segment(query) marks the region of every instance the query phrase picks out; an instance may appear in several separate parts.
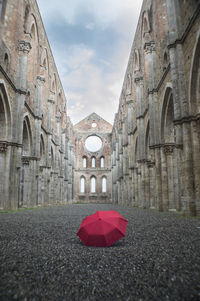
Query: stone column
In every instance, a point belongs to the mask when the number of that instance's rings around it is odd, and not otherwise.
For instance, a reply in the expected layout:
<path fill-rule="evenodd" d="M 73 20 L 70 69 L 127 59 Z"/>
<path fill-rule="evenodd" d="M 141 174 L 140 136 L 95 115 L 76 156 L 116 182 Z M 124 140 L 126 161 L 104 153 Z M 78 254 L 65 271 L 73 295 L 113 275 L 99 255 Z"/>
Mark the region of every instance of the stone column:
<path fill-rule="evenodd" d="M 148 80 L 149 100 L 149 113 L 151 122 L 150 123 L 150 145 L 160 144 L 159 143 L 159 136 L 160 136 L 158 131 L 159 127 L 159 122 L 158 118 L 159 114 L 157 114 L 158 109 L 157 98 L 157 93 L 155 89 L 156 87 L 156 73 L 157 75 L 156 68 L 157 67 L 156 60 L 156 49 L 154 40 L 149 42 L 146 42 L 144 46 L 145 54 L 145 60 L 147 61 L 148 71 Z"/>
<path fill-rule="evenodd" d="M 161 163 L 161 157 L 160 150 L 159 148 L 155 148 L 155 177 L 156 181 L 155 185 L 156 191 L 156 208 L 160 211 L 164 210 L 163 209 L 162 192 L 162 180 Z"/>
<path fill-rule="evenodd" d="M 196 214 L 199 215 L 200 215 L 200 121 L 192 121 L 191 123 L 191 127 L 193 146 L 193 162 L 195 162 L 194 171 L 195 192 L 196 208 Z"/>
<path fill-rule="evenodd" d="M 191 146 L 192 144 L 190 123 L 183 123 L 183 133 L 184 131 L 183 140 L 183 156 L 182 161 L 183 165 L 184 181 L 183 186 L 184 184 L 184 194 L 182 199 L 183 207 L 183 211 L 187 214 L 194 215 L 192 216 L 196 215 L 196 210 L 194 186 L 194 182 L 193 163 L 193 150 Z"/>
<path fill-rule="evenodd" d="M 13 119 L 14 119 L 13 128 L 13 136 L 14 142 L 22 144 L 23 126 L 24 108 L 26 92 L 27 76 L 27 71 L 28 53 L 29 53 L 31 49 L 31 45 L 29 42 L 25 41 L 19 41 L 18 45 L 19 53 L 18 73 L 17 78 L 17 83 L 18 91 L 16 95 L 16 102 L 14 114 Z"/>
<path fill-rule="evenodd" d="M 10 177 L 9 181 L 11 189 L 9 191 L 9 196 L 10 208 L 15 209 L 19 206 L 20 202 L 20 198 L 21 192 L 19 183 L 22 179 L 22 174 L 23 172 L 21 164 L 22 149 L 23 131 L 24 106 L 25 102 L 27 83 L 27 70 L 28 54 L 31 49 L 31 44 L 26 41 L 18 41 L 18 47 L 19 53 L 17 71 L 17 89 L 14 109 L 13 114 L 13 118 L 12 129 L 13 135 L 12 140 L 17 146 L 12 148 L 12 154 L 10 158 Z M 19 172 L 12 172 L 17 169 Z"/>

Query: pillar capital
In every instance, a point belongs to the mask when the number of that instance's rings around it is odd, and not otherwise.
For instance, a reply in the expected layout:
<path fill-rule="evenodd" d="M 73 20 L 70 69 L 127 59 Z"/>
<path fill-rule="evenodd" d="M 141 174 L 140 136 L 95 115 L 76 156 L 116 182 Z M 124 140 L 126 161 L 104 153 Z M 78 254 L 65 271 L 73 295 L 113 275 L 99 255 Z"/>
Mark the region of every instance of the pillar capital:
<path fill-rule="evenodd" d="M 31 46 L 30 42 L 22 40 L 19 40 L 18 43 L 18 47 L 19 51 L 21 51 L 28 54 L 30 51 L 32 47 Z"/>
<path fill-rule="evenodd" d="M 175 146 L 173 145 L 164 145 L 164 153 L 167 155 L 171 155 L 173 153 L 174 149 Z"/>
<path fill-rule="evenodd" d="M 140 77 L 135 77 L 135 80 L 134 80 L 137 85 L 141 85 L 143 82 L 143 76 L 138 76 Z"/>
<path fill-rule="evenodd" d="M 0 153 L 2 153 L 6 152 L 8 146 L 6 142 L 0 142 Z"/>
<path fill-rule="evenodd" d="M 156 50 L 155 43 L 154 41 L 149 41 L 151 42 L 146 42 L 144 45 L 144 49 L 147 55 L 148 54 L 149 54 Z"/>
<path fill-rule="evenodd" d="M 37 82 L 40 84 L 44 84 L 45 82 L 45 77 L 38 75 L 37 78 Z"/>
<path fill-rule="evenodd" d="M 52 99 L 48 99 L 48 102 L 52 104 L 55 104 L 55 101 Z"/>

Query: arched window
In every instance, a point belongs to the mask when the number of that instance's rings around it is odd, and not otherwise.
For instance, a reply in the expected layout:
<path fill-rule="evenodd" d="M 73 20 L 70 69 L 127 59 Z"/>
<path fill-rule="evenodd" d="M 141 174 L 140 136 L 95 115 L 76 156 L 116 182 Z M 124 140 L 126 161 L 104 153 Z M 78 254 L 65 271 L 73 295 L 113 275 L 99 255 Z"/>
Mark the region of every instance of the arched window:
<path fill-rule="evenodd" d="M 91 178 L 91 193 L 95 193 L 96 191 L 96 179 L 93 175 Z"/>
<path fill-rule="evenodd" d="M 138 49 L 135 49 L 134 54 L 134 71 L 139 71 L 140 69 L 140 58 Z"/>
<path fill-rule="evenodd" d="M 36 39 L 35 26 L 36 25 L 32 24 L 31 29 L 31 36 L 34 41 Z"/>
<path fill-rule="evenodd" d="M 95 168 L 96 166 L 96 158 L 94 157 L 92 157 L 92 168 Z"/>
<path fill-rule="evenodd" d="M 25 117 L 23 124 L 23 155 L 26 156 L 30 156 L 31 154 L 31 143 L 32 145 L 31 136 L 31 132 L 30 123 L 28 117 Z"/>
<path fill-rule="evenodd" d="M 104 194 L 107 190 L 107 180 L 105 176 L 103 177 L 102 178 L 102 191 Z"/>
<path fill-rule="evenodd" d="M 40 139 L 41 137 L 40 142 L 40 163 L 42 166 L 45 162 L 44 163 L 45 157 L 45 148 L 43 136 L 41 133 Z"/>
<path fill-rule="evenodd" d="M 80 181 L 80 191 L 81 193 L 85 193 L 85 179 L 82 175 Z"/>
<path fill-rule="evenodd" d="M 7 53 L 5 53 L 4 60 L 5 71 L 6 69 L 7 73 L 9 69 L 9 58 Z"/>
<path fill-rule="evenodd" d="M 103 168 L 104 168 L 104 157 L 101 157 L 100 162 L 100 167 Z"/>
<path fill-rule="evenodd" d="M 54 169 L 54 156 L 53 149 L 51 146 L 51 168 Z"/>
<path fill-rule="evenodd" d="M 86 168 L 87 166 L 87 158 L 85 157 L 83 157 L 83 168 Z"/>

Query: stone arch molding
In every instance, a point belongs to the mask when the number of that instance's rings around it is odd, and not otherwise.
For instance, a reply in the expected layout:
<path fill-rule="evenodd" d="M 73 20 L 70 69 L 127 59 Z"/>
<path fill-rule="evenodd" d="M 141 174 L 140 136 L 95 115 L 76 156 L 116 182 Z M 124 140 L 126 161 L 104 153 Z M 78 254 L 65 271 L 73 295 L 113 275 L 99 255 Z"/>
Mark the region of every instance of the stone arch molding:
<path fill-rule="evenodd" d="M 36 40 L 38 44 L 39 42 L 39 34 L 38 30 L 37 21 L 33 13 L 29 13 L 27 17 L 26 16 L 25 25 L 25 33 L 28 34 L 29 34 L 31 39 L 33 38 L 32 33 L 31 33 L 33 25 L 35 27 L 35 31 L 36 35 L 35 38 L 35 42 Z"/>
<path fill-rule="evenodd" d="M 195 44 L 191 63 L 190 80 L 189 95 L 189 99 L 190 113 L 193 115 L 200 113 L 200 55 L 199 57 L 200 49 L 200 29 L 199 32 L 197 35 L 196 43 Z"/>
<path fill-rule="evenodd" d="M 42 72 L 46 72 L 49 77 L 49 59 L 48 52 L 46 47 L 42 47 L 41 49 L 40 64 L 40 68 L 42 68 L 41 72 L 42 70 Z"/>
<path fill-rule="evenodd" d="M 149 10 L 145 10 L 143 13 L 142 18 L 142 37 L 148 36 L 151 31 L 150 17 L 150 13 Z"/>
<path fill-rule="evenodd" d="M 22 139 L 23 148 L 22 155 L 25 156 L 31 156 L 32 154 L 32 139 L 33 135 L 32 134 L 32 130 L 30 120 L 28 114 L 26 114 L 24 115 L 23 124 L 23 134 Z"/>
<path fill-rule="evenodd" d="M 164 143 L 175 143 L 174 126 L 174 122 L 173 124 L 174 118 L 174 107 L 173 92 L 171 83 L 168 83 L 165 88 L 165 90 L 163 98 L 163 103 L 161 113 L 161 142 Z"/>
<path fill-rule="evenodd" d="M 0 140 L 5 140 L 7 141 L 11 139 L 12 133 L 12 129 L 11 127 L 12 123 L 12 119 L 10 102 L 8 96 L 8 94 L 4 81 L 0 79 L 0 129 L 1 127 L 0 136 Z"/>

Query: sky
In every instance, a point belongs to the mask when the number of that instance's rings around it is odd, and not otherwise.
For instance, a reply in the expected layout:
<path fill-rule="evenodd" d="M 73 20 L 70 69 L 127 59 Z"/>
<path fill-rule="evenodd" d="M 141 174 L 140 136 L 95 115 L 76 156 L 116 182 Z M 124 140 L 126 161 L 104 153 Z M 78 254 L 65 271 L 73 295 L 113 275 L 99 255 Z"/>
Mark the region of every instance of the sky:
<path fill-rule="evenodd" d="M 114 120 L 114 115 L 117 111 L 124 77 L 137 24 L 142 3 L 142 0 L 59 0 L 55 1 L 51 0 L 37 0 L 41 15 L 54 57 L 58 71 L 65 93 L 67 100 L 67 110 L 73 124 L 75 124 L 94 112 L 112 124 Z"/>

